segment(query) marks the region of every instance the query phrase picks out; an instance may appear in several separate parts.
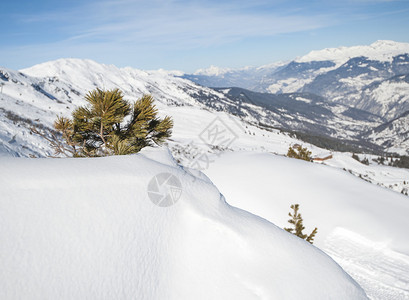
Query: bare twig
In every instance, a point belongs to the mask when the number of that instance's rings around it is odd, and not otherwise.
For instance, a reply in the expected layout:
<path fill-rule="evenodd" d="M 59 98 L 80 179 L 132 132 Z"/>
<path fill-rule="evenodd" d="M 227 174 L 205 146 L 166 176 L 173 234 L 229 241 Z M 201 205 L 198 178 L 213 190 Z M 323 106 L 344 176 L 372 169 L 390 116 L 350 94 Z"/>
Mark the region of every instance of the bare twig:
<path fill-rule="evenodd" d="M 53 132 L 48 132 L 49 136 L 44 132 L 39 130 L 35 127 L 31 127 L 30 130 L 32 133 L 37 134 L 49 142 L 55 153 L 55 155 L 59 155 L 61 154 L 66 156 L 67 157 L 74 156 L 76 153 L 76 148 L 70 145 L 66 146 Z M 71 147 L 72 149 L 69 148 Z"/>

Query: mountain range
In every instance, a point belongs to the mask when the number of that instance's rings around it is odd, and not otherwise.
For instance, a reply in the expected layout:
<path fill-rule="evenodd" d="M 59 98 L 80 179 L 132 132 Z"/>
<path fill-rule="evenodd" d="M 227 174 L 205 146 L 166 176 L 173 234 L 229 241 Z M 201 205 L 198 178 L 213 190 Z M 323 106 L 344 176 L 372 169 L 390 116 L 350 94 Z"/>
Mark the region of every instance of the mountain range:
<path fill-rule="evenodd" d="M 408 154 L 408 118 L 405 112 L 409 110 L 408 92 L 409 88 L 409 44 L 386 41 L 379 41 L 371 45 L 315 51 L 289 62 L 280 62 L 256 68 L 245 68 L 238 70 L 213 68 L 188 75 L 164 71 L 145 71 L 100 64 L 91 60 L 71 59 L 62 59 L 41 64 L 18 71 L 0 67 L 1 98 L 0 113 L 0 151 L 3 155 L 42 156 L 50 155 L 51 148 L 39 137 L 30 134 L 30 126 L 37 126 L 51 131 L 56 115 L 69 116 L 74 108 L 84 104 L 84 97 L 87 92 L 98 87 L 105 89 L 118 88 L 122 90 L 126 99 L 133 101 L 145 94 L 152 94 L 162 111 L 180 107 L 226 113 L 239 119 L 242 127 L 248 124 L 267 130 L 278 129 L 291 134 L 297 133 L 298 137 L 311 142 L 321 139 L 320 146 L 326 145 L 336 150 L 353 150 L 339 146 L 339 142 L 353 146 L 354 151 L 368 151 L 380 153 L 386 151 Z M 204 85 L 221 86 L 212 88 Z"/>
<path fill-rule="evenodd" d="M 381 119 L 380 124 L 367 132 L 349 132 L 349 137 L 359 136 L 359 140 L 373 143 L 388 151 L 409 154 L 409 137 L 407 115 L 409 108 L 409 44 L 390 41 L 378 41 L 368 46 L 362 46 L 331 48 L 311 52 L 306 55 L 285 63 L 281 62 L 257 68 L 248 67 L 236 70 L 232 69 L 219 69 L 213 66 L 207 70 L 203 69 L 191 74 L 185 74 L 182 78 L 187 78 L 199 84 L 221 88 L 237 83 L 239 87 L 246 88 L 254 92 L 267 94 L 271 97 L 281 95 L 290 95 L 295 93 L 313 95 L 321 98 L 321 103 L 342 105 L 349 108 L 346 112 L 353 115 L 358 119 L 363 117 L 362 111 L 368 113 Z M 312 132 L 316 134 L 329 134 L 316 129 Z M 291 124 L 294 129 L 306 129 L 295 126 Z M 247 84 L 241 84 L 241 80 L 247 80 Z M 313 124 L 317 125 L 316 119 Z"/>
<path fill-rule="evenodd" d="M 361 46 L 333 48 L 315 51 L 286 63 L 280 63 L 258 68 L 250 68 L 235 70 L 226 70 L 219 72 L 208 70 L 200 70 L 194 74 L 182 76 L 205 86 L 222 87 L 230 87 L 235 83 L 240 84 L 239 78 L 252 78 L 247 85 L 234 85 L 259 92 L 265 92 L 275 94 L 301 92 L 305 92 L 324 97 L 327 101 L 346 105 L 367 111 L 389 120 L 394 119 L 409 108 L 408 94 L 409 88 L 408 78 L 409 70 L 409 44 L 390 41 L 378 41 L 368 46 Z M 232 82 L 231 78 L 237 78 Z"/>

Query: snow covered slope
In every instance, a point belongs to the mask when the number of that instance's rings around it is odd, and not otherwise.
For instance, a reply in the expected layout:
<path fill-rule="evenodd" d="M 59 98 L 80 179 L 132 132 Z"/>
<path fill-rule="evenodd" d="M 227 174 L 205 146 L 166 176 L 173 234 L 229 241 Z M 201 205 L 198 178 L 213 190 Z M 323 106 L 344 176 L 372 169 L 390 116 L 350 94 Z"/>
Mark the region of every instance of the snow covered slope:
<path fill-rule="evenodd" d="M 216 187 L 202 174 L 195 172 L 196 176 L 176 164 L 167 152 L 145 150 L 143 154 L 95 159 L 22 159 L 0 158 L 0 257 L 0 299 L 11 299 L 232 299 L 366 299 L 365 293 L 336 263 L 321 251 L 302 240 L 278 228 L 264 219 L 228 205 Z M 168 207 L 159 207 L 153 194 L 167 195 L 177 203 Z M 169 181 L 155 183 L 164 172 Z"/>
<path fill-rule="evenodd" d="M 376 114 L 385 116 L 387 119 L 391 120 L 399 116 L 404 112 L 409 111 L 409 74 L 404 75 L 398 75 L 388 79 L 369 85 L 362 90 L 360 94 L 359 100 L 356 104 L 356 107 Z"/>
<path fill-rule="evenodd" d="M 278 95 L 263 93 L 258 93 L 238 88 L 231 88 L 227 89 L 215 89 L 225 94 L 227 98 L 232 99 L 233 103 L 237 103 L 239 107 L 239 115 L 246 120 L 252 121 L 255 124 L 264 124 L 287 130 L 307 132 L 317 135 L 352 140 L 360 133 L 379 124 L 383 124 L 383 119 L 377 116 L 362 110 L 352 108 L 341 104 L 329 103 L 323 98 L 313 94 L 303 93 L 280 94 Z"/>
<path fill-rule="evenodd" d="M 409 110 L 397 118 L 374 129 L 367 133 L 368 139 L 372 140 L 372 142 L 380 145 L 385 148 L 390 152 L 397 152 L 403 155 L 409 155 Z"/>
<path fill-rule="evenodd" d="M 307 234 L 318 226 L 318 231 L 314 244 L 329 254 L 336 260 L 361 284 L 371 299 L 409 299 L 409 240 L 407 235 L 409 202 L 407 197 L 368 183 L 340 169 L 288 158 L 266 153 L 230 153 L 220 157 L 206 172 L 231 204 L 256 214 L 282 227 L 290 227 L 287 222 L 291 204 L 300 203 L 300 212 L 303 217 Z M 345 160 L 345 167 L 353 163 Z"/>

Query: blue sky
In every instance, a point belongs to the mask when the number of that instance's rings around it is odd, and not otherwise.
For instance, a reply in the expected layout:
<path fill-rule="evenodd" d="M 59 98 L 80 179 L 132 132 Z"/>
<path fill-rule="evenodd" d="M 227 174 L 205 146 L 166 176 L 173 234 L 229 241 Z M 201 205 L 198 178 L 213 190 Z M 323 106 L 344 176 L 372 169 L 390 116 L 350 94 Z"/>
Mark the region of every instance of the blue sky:
<path fill-rule="evenodd" d="M 209 0 L 205 1 L 167 0 L 87 0 L 42 0 L 14 0 L 0 3 L 0 66 L 17 69 L 60 58 L 89 58 L 105 64 L 114 64 L 121 67 L 129 66 L 141 69 L 156 69 L 181 70 L 189 72 L 212 65 L 227 67 L 257 66 L 306 54 L 310 51 L 330 47 L 347 46 L 369 44 L 381 39 L 409 42 L 409 0 L 337 0 L 292 0 L 288 1 L 276 0 Z"/>

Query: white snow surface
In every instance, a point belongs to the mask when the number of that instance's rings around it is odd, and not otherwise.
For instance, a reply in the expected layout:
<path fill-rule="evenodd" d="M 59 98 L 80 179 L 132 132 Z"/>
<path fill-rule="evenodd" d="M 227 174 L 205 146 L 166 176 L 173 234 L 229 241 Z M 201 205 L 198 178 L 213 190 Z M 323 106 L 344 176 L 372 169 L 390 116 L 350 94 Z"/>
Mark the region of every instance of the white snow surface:
<path fill-rule="evenodd" d="M 180 167 L 166 150 L 146 149 L 139 155 L 90 159 L 46 159 L 0 158 L 0 299 L 366 299 L 365 293 L 334 261 L 317 248 L 277 227 L 266 220 L 227 204 L 217 188 L 205 175 Z M 181 198 L 172 206 L 165 208 L 154 205 L 147 195 L 147 185 L 154 176 L 163 172 L 172 174 L 180 180 L 182 188 Z M 320 221 L 306 214 L 307 223 L 319 223 L 322 238 L 331 228 L 326 229 Z M 230 185 L 241 184 L 241 179 L 231 175 L 228 167 L 223 176 L 230 176 Z M 395 209 L 400 198 L 393 196 L 388 200 Z M 394 245 L 403 247 L 396 240 L 400 233 L 391 236 Z M 260 201 L 254 193 L 247 203 Z M 304 202 L 302 208 L 307 212 L 313 208 Z M 272 200 L 281 198 L 279 193 L 271 193 Z M 404 219 L 394 221 L 392 226 L 400 222 L 405 225 Z M 244 201 L 243 194 L 236 201 Z M 367 220 L 372 220 L 370 209 Z"/>
<path fill-rule="evenodd" d="M 294 61 L 299 62 L 322 61 L 328 60 L 333 61 L 338 65 L 342 64 L 354 57 L 364 56 L 372 60 L 387 61 L 391 61 L 394 56 L 404 53 L 409 53 L 409 43 L 404 43 L 387 40 L 379 40 L 369 45 L 355 46 L 349 47 L 327 48 L 320 50 L 316 50 L 312 51 L 306 55 L 298 58 Z"/>
<path fill-rule="evenodd" d="M 260 216 L 282 227 L 292 227 L 287 221 L 291 204 L 300 204 L 300 212 L 304 218 L 305 233 L 309 234 L 316 226 L 319 230 L 313 243 L 335 259 L 364 289 L 371 299 L 409 299 L 409 239 L 407 233 L 409 222 L 407 215 L 409 208 L 409 202 L 407 197 L 361 180 L 344 171 L 336 168 L 288 158 L 267 153 L 236 152 L 222 155 L 206 172 L 231 204 Z"/>

